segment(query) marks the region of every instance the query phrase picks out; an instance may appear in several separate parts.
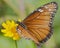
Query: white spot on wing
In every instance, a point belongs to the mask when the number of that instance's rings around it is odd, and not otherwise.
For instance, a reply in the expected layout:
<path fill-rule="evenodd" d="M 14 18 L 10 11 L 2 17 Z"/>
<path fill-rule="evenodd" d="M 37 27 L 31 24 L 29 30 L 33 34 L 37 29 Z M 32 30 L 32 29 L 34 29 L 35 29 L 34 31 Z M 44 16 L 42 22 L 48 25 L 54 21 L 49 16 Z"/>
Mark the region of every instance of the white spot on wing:
<path fill-rule="evenodd" d="M 21 30 L 19 29 L 17 29 L 18 34 L 21 35 Z"/>
<path fill-rule="evenodd" d="M 55 8 L 57 8 L 56 5 Z"/>
<path fill-rule="evenodd" d="M 43 6 L 47 9 L 49 7 L 47 6 Z"/>
<path fill-rule="evenodd" d="M 50 17 L 51 19 L 53 18 L 51 17 Z"/>
<path fill-rule="evenodd" d="M 38 9 L 39 12 L 43 12 L 43 10 L 42 9 Z"/>
<path fill-rule="evenodd" d="M 54 12 L 51 12 L 52 15 Z"/>
<path fill-rule="evenodd" d="M 49 9 L 47 10 L 52 11 L 52 9 Z"/>
<path fill-rule="evenodd" d="M 18 32 L 21 32 L 21 30 L 17 29 Z"/>
<path fill-rule="evenodd" d="M 56 9 L 53 10 L 56 11 Z"/>
<path fill-rule="evenodd" d="M 55 3 L 50 3 L 53 4 Z"/>
<path fill-rule="evenodd" d="M 51 24 L 53 23 L 51 22 L 50 22 Z"/>
<path fill-rule="evenodd" d="M 54 4 L 54 8 L 58 8 L 56 6 L 56 4 L 52 3 L 53 6 Z"/>

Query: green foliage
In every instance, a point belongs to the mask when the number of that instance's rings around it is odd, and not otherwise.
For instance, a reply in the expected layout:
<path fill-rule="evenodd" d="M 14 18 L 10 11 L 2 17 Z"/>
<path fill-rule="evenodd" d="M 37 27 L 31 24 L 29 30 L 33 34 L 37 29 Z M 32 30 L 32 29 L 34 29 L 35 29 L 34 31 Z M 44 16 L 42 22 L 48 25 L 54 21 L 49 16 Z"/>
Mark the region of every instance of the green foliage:
<path fill-rule="evenodd" d="M 58 3 L 58 10 L 57 12 L 54 19 L 54 34 L 53 34 L 53 37 L 52 36 L 50 40 L 48 40 L 49 41 L 44 44 L 44 45 L 43 44 L 41 48 L 60 48 L 59 44 L 60 45 L 60 21 L 59 20 L 60 20 L 60 16 L 59 15 L 60 15 L 60 0 L 0 0 L 0 26 L 1 26 L 1 23 L 9 19 L 11 20 L 15 20 L 15 21 L 19 19 L 23 20 L 25 17 L 28 16 L 32 11 L 39 7 L 47 3 L 46 3 L 54 1 Z M 31 40 L 26 40 L 26 39 L 20 39 L 21 40 L 15 41 L 10 38 L 4 37 L 2 33 L 0 33 L 0 48 L 36 48 L 36 44 L 32 41 Z M 0 27 L 0 28 L 2 28 Z"/>

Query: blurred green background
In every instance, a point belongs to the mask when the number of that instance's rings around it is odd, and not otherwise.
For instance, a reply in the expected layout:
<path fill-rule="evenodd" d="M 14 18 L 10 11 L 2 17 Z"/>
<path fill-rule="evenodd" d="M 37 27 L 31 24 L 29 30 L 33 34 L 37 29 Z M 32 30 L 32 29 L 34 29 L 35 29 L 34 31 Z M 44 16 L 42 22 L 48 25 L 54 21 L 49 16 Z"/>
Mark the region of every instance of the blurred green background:
<path fill-rule="evenodd" d="M 23 20 L 25 17 L 26 17 L 33 11 L 37 8 L 45 4 L 53 1 L 58 3 L 58 10 L 54 18 L 54 23 L 53 21 L 54 25 L 54 33 L 50 39 L 45 43 L 42 45 L 43 46 L 39 48 L 60 48 L 60 0 L 0 0 L 0 26 L 1 26 L 2 22 L 6 21 L 7 20 L 15 20 L 15 21 L 19 19 Z M 21 39 L 17 41 L 15 41 L 10 38 L 4 37 L 2 33 L 0 33 L 0 48 L 37 48 L 35 43 L 30 40 Z M 1 27 L 0 27 L 0 28 L 1 28 Z"/>

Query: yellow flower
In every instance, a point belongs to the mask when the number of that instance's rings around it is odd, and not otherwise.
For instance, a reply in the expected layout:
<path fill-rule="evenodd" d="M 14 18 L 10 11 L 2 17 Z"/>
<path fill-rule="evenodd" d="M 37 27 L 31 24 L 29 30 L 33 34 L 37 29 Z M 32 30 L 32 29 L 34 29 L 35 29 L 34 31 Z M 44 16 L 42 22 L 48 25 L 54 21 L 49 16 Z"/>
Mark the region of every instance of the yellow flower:
<path fill-rule="evenodd" d="M 19 22 L 21 22 L 21 19 L 18 19 Z"/>
<path fill-rule="evenodd" d="M 9 37 L 13 38 L 13 40 L 18 40 L 19 38 L 19 36 L 16 30 L 16 27 L 19 25 L 17 24 L 12 20 L 13 21 L 7 20 L 6 23 L 2 23 L 3 30 L 2 28 L 1 31 L 1 32 L 5 34 L 3 35 Z"/>

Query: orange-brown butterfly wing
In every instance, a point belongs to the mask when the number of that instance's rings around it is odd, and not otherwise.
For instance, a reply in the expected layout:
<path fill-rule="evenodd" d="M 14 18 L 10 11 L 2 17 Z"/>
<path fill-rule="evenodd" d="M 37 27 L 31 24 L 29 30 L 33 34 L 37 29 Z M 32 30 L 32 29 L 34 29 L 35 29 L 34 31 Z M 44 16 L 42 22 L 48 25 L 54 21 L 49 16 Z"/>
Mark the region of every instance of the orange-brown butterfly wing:
<path fill-rule="evenodd" d="M 21 37 L 33 40 L 35 42 L 38 44 L 39 44 L 38 40 L 35 36 L 34 34 L 29 31 L 28 31 L 21 26 L 19 25 L 17 29 L 18 32 L 20 36 Z"/>
<path fill-rule="evenodd" d="M 24 36 L 28 38 L 30 38 L 34 41 L 36 41 L 34 42 L 38 44 L 38 42 L 45 42 L 49 37 L 50 39 L 50 37 L 52 33 L 52 24 L 53 18 L 57 8 L 57 4 L 54 2 L 50 2 L 52 3 L 49 3 L 39 8 L 31 14 L 25 19 L 24 18 L 23 22 L 21 22 L 20 26 L 22 23 L 23 26 L 21 27 L 25 26 L 26 27 L 22 29 L 26 31 L 26 33 L 25 34 L 21 34 Z M 24 33 L 24 31 L 21 32 Z M 21 30 L 21 29 L 20 28 L 20 30 Z M 30 34 L 27 34 L 28 33 Z M 26 34 L 28 35 L 25 35 Z M 30 35 L 30 36 L 29 37 L 29 35 Z"/>

